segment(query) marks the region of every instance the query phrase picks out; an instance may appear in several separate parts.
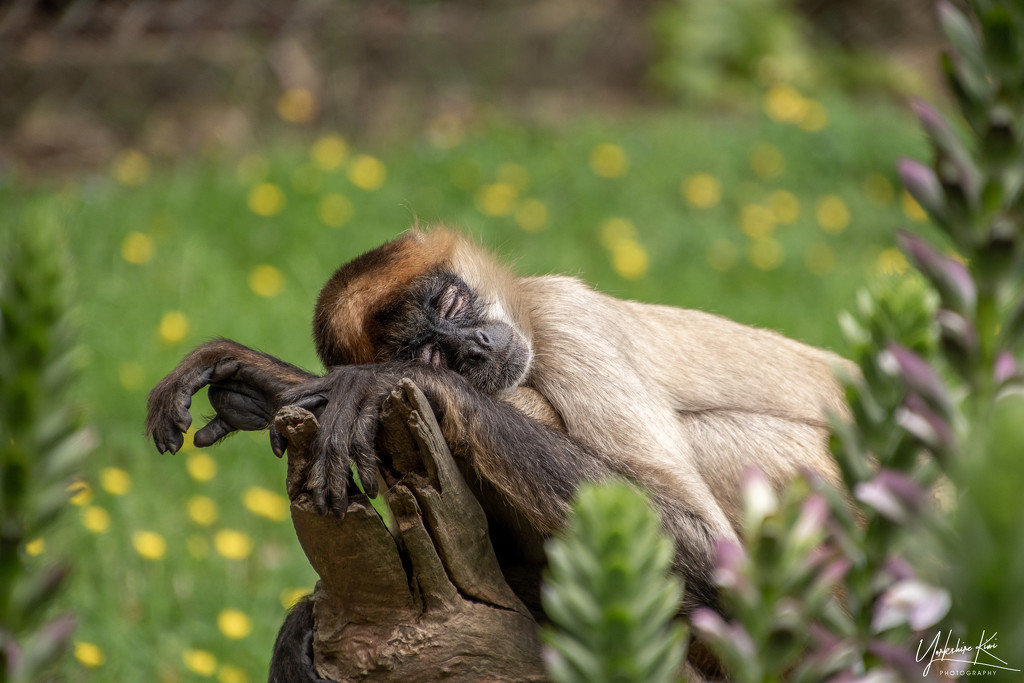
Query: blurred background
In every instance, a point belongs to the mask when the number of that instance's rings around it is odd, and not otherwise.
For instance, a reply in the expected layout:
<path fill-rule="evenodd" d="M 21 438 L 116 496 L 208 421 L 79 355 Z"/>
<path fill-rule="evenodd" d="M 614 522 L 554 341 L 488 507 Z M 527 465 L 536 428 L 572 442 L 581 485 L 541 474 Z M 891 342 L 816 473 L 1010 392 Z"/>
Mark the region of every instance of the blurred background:
<path fill-rule="evenodd" d="M 910 96 L 942 101 L 935 75 L 940 44 L 930 0 L 654 0 L 398 1 L 10 0 L 0 4 L 0 235 L 44 233 L 66 254 L 80 344 L 75 397 L 98 445 L 68 489 L 72 504 L 59 523 L 18 551 L 40 568 L 69 557 L 75 570 L 57 608 L 76 614 L 73 653 L 55 664 L 56 673 L 75 681 L 264 681 L 274 637 L 288 607 L 316 581 L 291 530 L 282 461 L 273 458 L 264 434 L 237 436 L 211 450 L 160 457 L 142 435 L 146 393 L 194 345 L 224 335 L 318 372 L 309 326 L 315 294 L 336 266 L 418 222 L 458 226 L 515 263 L 520 272 L 576 274 L 612 295 L 707 310 L 844 352 L 835 315 L 852 306 L 858 289 L 879 278 L 898 277 L 906 266 L 891 237 L 899 225 L 923 226 L 924 213 L 899 187 L 894 166 L 901 156 L 924 156 L 925 145 L 907 111 Z M 203 397 L 196 397 L 194 416 L 210 410 Z"/>

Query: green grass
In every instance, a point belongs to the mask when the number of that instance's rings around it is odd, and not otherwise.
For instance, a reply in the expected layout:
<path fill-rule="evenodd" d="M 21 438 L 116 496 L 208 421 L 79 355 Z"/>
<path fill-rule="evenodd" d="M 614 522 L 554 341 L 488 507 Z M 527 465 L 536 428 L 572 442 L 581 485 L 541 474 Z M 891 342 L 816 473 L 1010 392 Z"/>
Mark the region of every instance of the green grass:
<path fill-rule="evenodd" d="M 865 196 L 864 180 L 877 173 L 896 188 L 894 162 L 900 155 L 921 155 L 924 147 L 912 122 L 896 108 L 823 100 L 830 119 L 817 133 L 772 120 L 755 107 L 748 115 L 636 114 L 617 121 L 576 121 L 557 128 L 525 128 L 498 121 L 465 133 L 454 147 L 437 147 L 426 137 L 384 149 L 348 151 L 371 153 L 386 165 L 387 179 L 378 190 L 359 189 L 348 179 L 347 166 L 321 171 L 310 159 L 311 144 L 272 144 L 246 160 L 212 158 L 165 168 L 128 155 L 109 175 L 84 178 L 58 189 L 28 189 L 9 178 L 0 188 L 0 220 L 61 224 L 74 262 L 83 355 L 80 397 L 102 441 L 83 475 L 93 494 L 88 505 L 72 507 L 37 558 L 72 556 L 77 568 L 65 604 L 81 616 L 75 640 L 99 647 L 104 663 L 89 668 L 71 658 L 63 667 L 73 681 L 264 680 L 275 633 L 283 618 L 282 591 L 312 587 L 315 580 L 287 519 L 273 522 L 243 505 L 243 492 L 255 486 L 284 496 L 284 463 L 272 456 L 264 434 L 237 436 L 210 451 L 217 474 L 206 482 L 191 478 L 186 463 L 197 451 L 161 457 L 142 435 L 146 393 L 190 348 L 210 337 L 227 336 L 310 369 L 319 369 L 310 338 L 310 317 L 317 290 L 337 265 L 395 235 L 416 220 L 460 226 L 515 262 L 521 273 L 574 273 L 613 295 L 708 310 L 842 351 L 835 313 L 851 305 L 856 290 L 879 272 L 879 255 L 891 247 L 893 229 L 908 222 L 898 200 Z M 799 216 L 789 224 L 764 227 L 776 242 L 760 245 L 761 268 L 747 258 L 753 240 L 740 229 L 743 207 L 766 202 L 778 189 L 790 192 L 799 203 Z M 544 229 L 531 233 L 519 227 L 514 214 L 488 215 L 480 209 L 482 189 L 503 178 L 519 189 L 493 188 L 490 211 L 521 206 L 526 198 L 540 201 L 548 214 Z M 710 173 L 722 186 L 721 200 L 706 210 L 691 206 L 680 192 L 681 182 L 696 173 Z M 629 162 L 624 174 L 610 179 L 591 170 L 591 152 L 600 144 L 615 144 Z M 263 181 L 283 192 L 284 206 L 270 216 L 255 215 L 246 204 L 251 190 Z M 825 232 L 816 220 L 816 205 L 825 196 L 839 197 L 850 218 L 838 231 Z M 352 219 L 337 229 L 321 222 L 317 208 L 328 193 L 347 197 Z M 241 531 L 253 546 L 242 559 L 226 559 L 214 546 L 219 530 Z M 771 145 L 783 160 L 779 175 L 764 179 L 751 168 L 751 155 L 759 145 Z M 217 624 L 224 609 L 240 610 L 252 623 L 251 633 L 232 639 Z M 138 531 L 154 531 L 167 545 L 158 560 L 142 557 L 133 543 Z M 208 526 L 193 521 L 188 505 L 197 495 L 213 500 L 218 515 Z M 248 282 L 255 267 L 266 264 L 262 284 L 273 289 L 275 272 L 281 276 L 280 292 L 270 297 L 258 295 Z M 160 330 L 161 322 L 170 311 L 182 312 L 188 331 Z M 97 533 L 82 525 L 87 515 L 103 517 L 91 507 L 109 512 L 109 527 Z M 618 217 L 618 239 L 609 239 L 603 225 Z M 128 490 L 118 483 L 108 467 L 127 473 Z M 196 397 L 194 416 L 209 410 L 204 397 Z"/>

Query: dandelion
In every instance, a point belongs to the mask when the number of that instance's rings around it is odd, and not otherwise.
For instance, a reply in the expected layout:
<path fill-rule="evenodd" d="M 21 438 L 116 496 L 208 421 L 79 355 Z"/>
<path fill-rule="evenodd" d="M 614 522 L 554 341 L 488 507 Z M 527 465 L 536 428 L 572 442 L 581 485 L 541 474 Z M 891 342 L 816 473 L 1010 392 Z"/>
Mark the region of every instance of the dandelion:
<path fill-rule="evenodd" d="M 148 159 L 142 152 L 134 149 L 128 149 L 119 154 L 114 163 L 114 176 L 117 181 L 126 186 L 138 186 L 143 184 L 149 176 L 150 166 Z"/>
<path fill-rule="evenodd" d="M 162 535 L 156 532 L 145 530 L 142 530 L 132 533 L 132 544 L 137 553 L 144 558 L 150 560 L 158 560 L 162 559 L 166 551 L 166 542 Z"/>
<path fill-rule="evenodd" d="M 512 163 L 501 164 L 497 172 L 497 177 L 500 182 L 510 185 L 518 192 L 523 192 L 529 187 L 530 181 L 530 176 L 528 170 L 520 164 Z"/>
<path fill-rule="evenodd" d="M 800 203 L 796 196 L 790 192 L 783 190 L 778 190 L 771 193 L 769 199 L 769 203 L 775 222 L 781 224 L 790 224 L 796 221 L 800 214 Z"/>
<path fill-rule="evenodd" d="M 349 199 L 339 194 L 332 193 L 324 196 L 320 201 L 318 205 L 318 216 L 323 223 L 329 227 L 336 228 L 342 227 L 350 221 L 354 213 L 354 207 Z"/>
<path fill-rule="evenodd" d="M 904 273 L 907 269 L 909 264 L 904 254 L 898 248 L 889 248 L 882 251 L 877 258 L 876 263 L 876 267 L 879 273 L 886 275 L 896 275 Z"/>
<path fill-rule="evenodd" d="M 218 683 L 249 683 L 249 677 L 244 671 L 236 667 L 224 665 L 217 671 L 217 679 Z"/>
<path fill-rule="evenodd" d="M 251 486 L 244 491 L 242 498 L 244 506 L 253 514 L 264 517 L 273 521 L 282 521 L 290 517 L 290 503 L 287 498 L 277 493 L 258 486 Z"/>
<path fill-rule="evenodd" d="M 636 279 L 642 276 L 647 272 L 649 261 L 647 252 L 642 245 L 633 240 L 624 239 L 617 242 L 612 248 L 612 267 L 620 276 L 626 279 Z"/>
<path fill-rule="evenodd" d="M 778 268 L 782 263 L 784 259 L 784 251 L 780 243 L 775 239 L 768 237 L 753 240 L 748 248 L 748 259 L 752 265 L 760 270 L 768 271 Z"/>
<path fill-rule="evenodd" d="M 287 122 L 295 124 L 307 123 L 314 117 L 317 107 L 316 97 L 308 88 L 290 88 L 284 91 L 277 101 L 277 110 L 280 117 Z"/>
<path fill-rule="evenodd" d="M 749 204 L 741 207 L 740 220 L 740 226 L 743 233 L 754 239 L 769 237 L 775 230 L 775 215 L 771 208 L 760 204 Z"/>
<path fill-rule="evenodd" d="M 813 100 L 807 99 L 805 109 L 798 122 L 800 128 L 808 132 L 817 132 L 824 129 L 828 123 L 828 113 L 826 108 L 820 103 Z"/>
<path fill-rule="evenodd" d="M 614 217 L 606 220 L 601 226 L 599 230 L 599 239 L 602 245 L 607 249 L 612 250 L 619 242 L 624 241 L 635 240 L 637 236 L 637 229 L 635 223 L 629 219 Z"/>
<path fill-rule="evenodd" d="M 217 668 L 217 661 L 215 656 L 211 653 L 207 651 L 194 649 L 187 649 L 183 651 L 182 657 L 185 667 L 192 672 L 201 676 L 210 676 L 214 674 Z"/>
<path fill-rule="evenodd" d="M 336 170 L 342 166 L 348 155 L 348 146 L 343 138 L 335 134 L 331 134 L 319 138 L 313 145 L 311 149 L 311 158 L 318 169 L 329 172 Z"/>
<path fill-rule="evenodd" d="M 104 654 L 98 646 L 92 643 L 83 641 L 74 641 L 74 656 L 82 665 L 88 668 L 95 668 L 104 664 L 105 660 Z"/>
<path fill-rule="evenodd" d="M 120 363 L 118 370 L 118 376 L 121 386 L 128 391 L 136 391 L 144 387 L 145 373 L 143 367 L 140 363 L 132 361 Z"/>
<path fill-rule="evenodd" d="M 104 490 L 113 495 L 120 496 L 125 494 L 131 489 L 131 479 L 129 474 L 123 469 L 112 467 L 108 467 L 101 470 L 100 475 L 100 485 Z"/>
<path fill-rule="evenodd" d="M 541 201 L 537 199 L 526 199 L 517 206 L 514 215 L 514 219 L 521 229 L 527 232 L 537 232 L 546 227 L 548 220 L 548 211 L 546 205 Z"/>
<path fill-rule="evenodd" d="M 247 197 L 247 206 L 255 214 L 266 217 L 271 217 L 280 213 L 283 209 L 286 201 L 284 193 L 278 185 L 268 182 L 262 182 L 252 188 Z"/>
<path fill-rule="evenodd" d="M 224 636 L 230 639 L 237 640 L 247 637 L 252 632 L 252 621 L 247 615 L 239 610 L 230 608 L 222 610 L 218 616 L 217 623 L 219 629 Z"/>
<path fill-rule="evenodd" d="M 820 242 L 812 244 L 805 250 L 804 257 L 804 263 L 807 268 L 812 274 L 821 276 L 830 272 L 835 268 L 836 262 L 836 256 L 834 251 L 826 244 Z"/>
<path fill-rule="evenodd" d="M 199 495 L 195 495 L 190 498 L 187 503 L 187 510 L 189 518 L 195 523 L 202 526 L 210 526 L 216 521 L 218 514 L 217 504 L 210 497 Z"/>
<path fill-rule="evenodd" d="M 43 538 L 37 538 L 30 541 L 25 544 L 25 552 L 31 557 L 35 557 L 40 555 L 45 551 L 46 545 L 46 540 Z"/>
<path fill-rule="evenodd" d="M 783 173 L 785 166 L 785 161 L 780 151 L 773 145 L 763 143 L 755 146 L 750 155 L 750 166 L 757 176 L 763 180 L 770 180 L 779 176 Z"/>
<path fill-rule="evenodd" d="M 765 113 L 774 121 L 781 123 L 797 124 L 807 115 L 808 102 L 795 88 L 786 84 L 776 84 L 769 88 L 764 97 L 762 105 Z"/>
<path fill-rule="evenodd" d="M 122 257 L 126 262 L 137 265 L 141 265 L 149 262 L 152 258 L 154 249 L 152 239 L 147 235 L 140 232 L 134 231 L 127 234 L 123 240 L 121 246 L 121 253 Z"/>
<path fill-rule="evenodd" d="M 69 502 L 76 506 L 83 506 L 87 505 L 92 501 L 93 495 L 92 489 L 89 484 L 83 481 L 75 481 L 68 485 L 66 490 L 70 495 Z"/>
<path fill-rule="evenodd" d="M 240 182 L 246 185 L 250 185 L 261 182 L 266 178 L 269 171 L 269 163 L 265 157 L 257 153 L 253 153 L 242 158 L 239 162 L 236 168 L 236 176 Z"/>
<path fill-rule="evenodd" d="M 248 283 L 251 290 L 261 297 L 270 298 L 277 296 L 282 291 L 284 284 L 284 279 L 280 270 L 272 265 L 266 264 L 262 264 L 253 268 L 250 272 L 248 279 Z"/>
<path fill-rule="evenodd" d="M 247 558 L 252 553 L 252 539 L 246 534 L 239 531 L 228 529 L 222 529 L 215 534 L 214 539 L 214 548 L 223 558 L 234 560 L 239 560 Z"/>
<path fill-rule="evenodd" d="M 816 219 L 820 227 L 828 233 L 836 233 L 841 232 L 847 228 L 851 219 L 849 211 L 844 201 L 836 195 L 828 195 L 820 199 L 816 207 Z"/>
<path fill-rule="evenodd" d="M 481 187 L 477 192 L 475 198 L 476 207 L 483 214 L 496 217 L 507 215 L 513 211 L 518 194 L 514 186 L 507 183 L 498 182 Z"/>
<path fill-rule="evenodd" d="M 309 588 L 299 587 L 293 587 L 283 590 L 279 596 L 281 605 L 285 609 L 290 609 L 304 597 L 312 592 Z"/>
<path fill-rule="evenodd" d="M 738 248 L 734 243 L 726 239 L 717 239 L 709 245 L 706 256 L 708 264 L 716 270 L 725 272 L 732 269 L 736 264 L 738 260 Z"/>
<path fill-rule="evenodd" d="M 885 206 L 893 202 L 895 194 L 892 183 L 884 175 L 877 173 L 871 173 L 864 180 L 862 186 L 862 190 L 865 197 L 870 203 L 880 206 Z"/>
<path fill-rule="evenodd" d="M 198 534 L 191 534 L 186 540 L 186 548 L 190 555 L 195 559 L 200 560 L 208 556 L 209 552 L 209 542 L 206 537 Z"/>
<path fill-rule="evenodd" d="M 191 453 L 186 460 L 186 468 L 188 473 L 195 481 L 202 482 L 208 482 L 216 476 L 217 468 L 216 463 L 211 457 L 204 453 Z"/>
<path fill-rule="evenodd" d="M 624 149 L 617 145 L 609 143 L 605 143 L 597 146 L 591 151 L 589 161 L 592 171 L 599 176 L 606 178 L 617 178 L 623 176 L 627 172 L 629 164 L 628 158 Z"/>
<path fill-rule="evenodd" d="M 110 523 L 110 516 L 106 509 L 96 506 L 87 506 L 81 512 L 81 522 L 86 529 L 94 533 L 104 533 L 109 529 Z"/>
<path fill-rule="evenodd" d="M 189 322 L 185 314 L 179 311 L 173 310 L 165 313 L 161 319 L 158 328 L 158 333 L 161 340 L 168 344 L 175 344 L 181 342 L 187 335 L 189 328 Z"/>
<path fill-rule="evenodd" d="M 927 222 L 928 216 L 924 209 L 918 203 L 905 189 L 901 195 L 901 207 L 902 211 L 907 218 L 915 222 Z"/>
<path fill-rule="evenodd" d="M 687 203 L 696 208 L 703 209 L 711 208 L 717 205 L 721 199 L 722 191 L 721 182 L 711 174 L 701 172 L 694 174 L 683 180 L 680 186 L 680 191 Z"/>
<path fill-rule="evenodd" d="M 368 191 L 376 190 L 383 186 L 387 175 L 386 167 L 380 160 L 368 155 L 359 155 L 354 158 L 348 168 L 348 178 L 355 186 Z"/>

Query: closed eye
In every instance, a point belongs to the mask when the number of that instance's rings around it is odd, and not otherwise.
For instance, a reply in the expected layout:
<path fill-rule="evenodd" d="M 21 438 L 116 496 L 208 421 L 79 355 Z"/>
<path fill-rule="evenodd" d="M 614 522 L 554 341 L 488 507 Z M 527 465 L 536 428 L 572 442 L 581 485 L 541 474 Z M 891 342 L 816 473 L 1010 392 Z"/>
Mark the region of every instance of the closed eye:
<path fill-rule="evenodd" d="M 439 315 L 442 320 L 450 320 L 455 317 L 465 308 L 466 302 L 466 298 L 455 284 L 445 290 L 438 303 L 438 311 Z"/>

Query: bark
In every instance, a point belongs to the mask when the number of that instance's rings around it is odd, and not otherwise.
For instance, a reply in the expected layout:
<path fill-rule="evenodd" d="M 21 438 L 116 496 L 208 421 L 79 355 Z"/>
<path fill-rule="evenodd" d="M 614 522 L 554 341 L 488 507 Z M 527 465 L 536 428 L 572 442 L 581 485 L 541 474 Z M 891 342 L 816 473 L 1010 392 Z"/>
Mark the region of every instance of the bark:
<path fill-rule="evenodd" d="M 298 484 L 308 458 L 307 447 L 319 425 L 312 413 L 293 406 L 284 407 L 275 417 L 275 425 L 288 437 L 288 485 L 293 523 L 302 547 L 320 578 L 314 593 L 314 664 L 320 676 L 337 681 L 544 681 L 536 622 L 505 581 L 488 537 L 486 515 L 462 478 L 422 392 L 405 378 L 386 400 L 381 415 L 380 489 L 395 519 L 390 532 L 365 496 L 353 496 L 342 518 L 316 515 Z"/>

